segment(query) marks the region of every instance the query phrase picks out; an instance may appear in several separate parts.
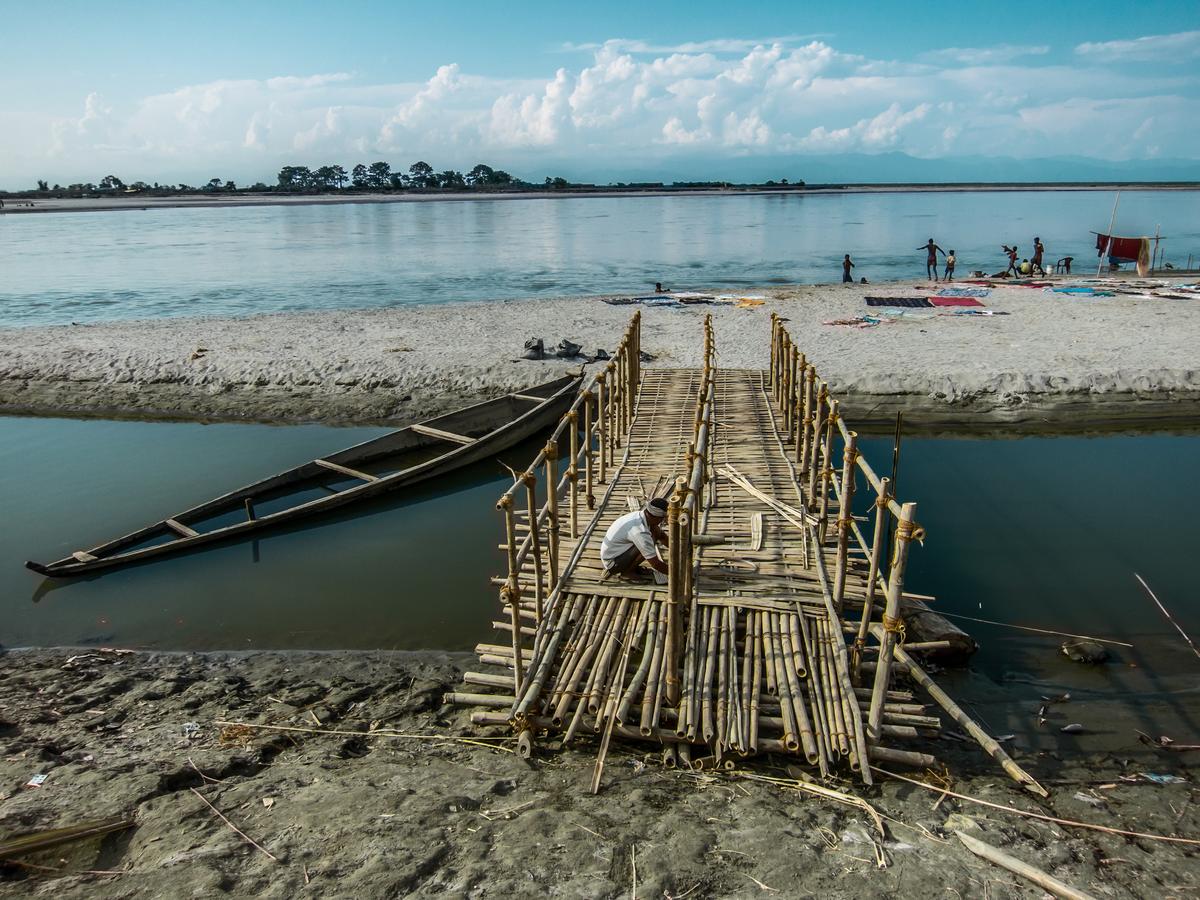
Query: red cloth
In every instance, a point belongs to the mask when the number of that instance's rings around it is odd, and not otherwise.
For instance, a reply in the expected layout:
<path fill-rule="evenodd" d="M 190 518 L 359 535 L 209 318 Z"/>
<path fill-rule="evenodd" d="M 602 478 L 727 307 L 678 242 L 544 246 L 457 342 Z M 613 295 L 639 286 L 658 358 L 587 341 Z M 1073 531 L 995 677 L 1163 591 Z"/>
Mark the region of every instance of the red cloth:
<path fill-rule="evenodd" d="M 1111 246 L 1109 243 L 1110 239 L 1109 235 L 1097 234 L 1096 247 L 1098 251 L 1098 256 L 1103 256 L 1107 247 L 1107 255 L 1116 259 L 1134 261 L 1138 259 L 1141 248 L 1142 238 L 1111 237 Z"/>
<path fill-rule="evenodd" d="M 969 297 L 929 297 L 928 299 L 933 306 L 948 307 L 982 307 L 986 305 L 977 299 Z"/>

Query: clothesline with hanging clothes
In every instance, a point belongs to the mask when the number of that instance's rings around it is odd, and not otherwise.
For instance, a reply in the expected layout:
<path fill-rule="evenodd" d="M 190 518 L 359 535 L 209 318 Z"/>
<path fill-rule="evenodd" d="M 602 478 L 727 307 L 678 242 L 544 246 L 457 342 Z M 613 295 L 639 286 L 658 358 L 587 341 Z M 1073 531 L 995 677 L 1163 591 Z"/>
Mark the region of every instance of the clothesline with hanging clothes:
<path fill-rule="evenodd" d="M 1096 236 L 1096 248 L 1100 257 L 1106 254 L 1113 259 L 1128 261 L 1137 261 L 1144 246 L 1148 255 L 1149 237 L 1122 237 L 1093 232 Z"/>

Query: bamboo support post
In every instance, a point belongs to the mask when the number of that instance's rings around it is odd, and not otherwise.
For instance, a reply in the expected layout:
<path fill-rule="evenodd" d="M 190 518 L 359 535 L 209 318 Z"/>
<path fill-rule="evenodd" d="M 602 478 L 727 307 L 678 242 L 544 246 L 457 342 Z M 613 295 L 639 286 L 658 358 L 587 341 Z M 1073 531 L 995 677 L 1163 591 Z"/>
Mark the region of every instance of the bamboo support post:
<path fill-rule="evenodd" d="M 583 433 L 584 437 L 585 497 L 588 510 L 594 509 L 595 503 L 595 498 L 593 490 L 593 455 L 592 402 L 595 396 L 589 391 L 584 391 L 583 395 L 584 427 Z"/>
<path fill-rule="evenodd" d="M 872 616 L 884 546 L 885 518 L 889 516 L 888 503 L 890 496 L 890 479 L 884 477 L 881 481 L 875 504 L 875 520 L 866 585 L 866 596 L 863 603 L 860 623 L 854 645 L 853 669 L 856 680 L 858 676 L 858 668 Z"/>
<path fill-rule="evenodd" d="M 559 530 L 557 486 L 557 441 L 552 439 L 545 444 L 544 453 L 545 478 L 547 498 L 547 518 L 548 554 L 550 579 L 551 585 L 557 585 L 559 565 Z"/>
<path fill-rule="evenodd" d="M 537 476 L 532 472 L 526 472 L 522 479 L 526 488 L 528 513 L 530 518 L 530 546 L 533 557 L 534 579 L 535 616 L 538 624 L 542 622 L 544 595 L 545 588 L 541 547 L 540 527 L 538 523 L 538 509 L 536 501 L 536 492 Z"/>
<path fill-rule="evenodd" d="M 902 634 L 903 624 L 900 618 L 900 603 L 903 586 L 904 573 L 910 542 L 914 535 L 916 504 L 909 501 L 902 506 L 900 519 L 895 536 L 895 542 L 888 579 L 888 587 L 882 627 L 883 633 L 876 670 L 868 721 L 867 733 L 870 740 L 878 742 L 879 728 L 882 718 L 884 697 L 889 685 L 892 661 L 898 636 Z"/>
<path fill-rule="evenodd" d="M 578 533 L 578 463 L 579 449 L 578 416 L 576 411 L 573 409 L 566 414 L 569 423 L 570 453 L 567 472 L 570 488 L 570 533 L 572 539 L 577 539 Z"/>
<path fill-rule="evenodd" d="M 838 536 L 836 566 L 833 590 L 833 605 L 838 617 L 842 614 L 844 593 L 847 574 L 849 543 L 854 522 L 853 517 L 853 498 L 855 493 L 857 448 L 857 433 L 851 431 L 843 449 L 842 483 L 840 493 L 838 519 Z"/>
<path fill-rule="evenodd" d="M 778 400 L 780 364 L 780 345 L 782 330 L 782 325 L 777 314 L 772 313 L 773 321 L 773 326 L 771 346 L 770 397 L 774 400 Z"/>
<path fill-rule="evenodd" d="M 828 519 L 829 503 L 834 473 L 832 451 L 833 433 L 839 418 L 839 401 L 832 399 L 824 428 L 824 440 L 822 452 L 820 506 L 819 542 L 824 543 L 826 536 Z"/>
<path fill-rule="evenodd" d="M 813 417 L 810 441 L 808 467 L 808 491 L 806 499 L 810 510 L 817 510 L 816 500 L 818 483 L 820 477 L 820 467 L 821 435 L 824 424 L 824 411 L 826 407 L 828 398 L 828 389 L 826 384 L 822 383 L 818 391 Z"/>
<path fill-rule="evenodd" d="M 666 701 L 669 706 L 677 706 L 680 692 L 676 662 L 676 650 L 678 643 L 679 618 L 683 591 L 685 561 L 683 555 L 680 522 L 680 489 L 678 485 L 668 502 L 668 551 L 667 626 L 664 649 L 666 672 Z"/>
<path fill-rule="evenodd" d="M 598 435 L 599 467 L 598 480 L 602 485 L 607 482 L 607 467 L 610 457 L 607 445 L 607 439 L 605 373 L 601 372 L 596 375 L 597 400 L 596 412 Z"/>

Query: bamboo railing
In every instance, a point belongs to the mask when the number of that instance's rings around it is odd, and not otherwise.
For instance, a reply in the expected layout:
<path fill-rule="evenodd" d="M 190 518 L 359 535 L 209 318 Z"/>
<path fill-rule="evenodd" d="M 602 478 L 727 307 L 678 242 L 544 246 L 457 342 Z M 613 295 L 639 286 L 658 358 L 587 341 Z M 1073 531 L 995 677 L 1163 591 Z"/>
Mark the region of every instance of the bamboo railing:
<path fill-rule="evenodd" d="M 610 362 L 587 381 L 543 448 L 523 473 L 515 473 L 514 482 L 495 503 L 503 515 L 506 540 L 502 547 L 507 553 L 507 574 L 500 590 L 501 602 L 511 613 L 515 687 L 519 692 L 525 680 L 521 646 L 521 601 L 532 591 L 535 623 L 541 625 L 561 572 L 560 544 L 562 504 L 566 504 L 570 538 L 579 538 L 579 507 L 584 503 L 590 511 L 595 505 L 594 485 L 605 482 L 632 420 L 641 370 L 640 351 L 641 311 L 633 316 Z M 568 448 L 565 470 L 559 475 L 560 449 L 565 441 Z M 543 500 L 538 500 L 539 470 L 542 474 Z"/>
<path fill-rule="evenodd" d="M 858 434 L 847 426 L 826 383 L 798 349 L 779 317 L 772 313 L 770 393 L 781 414 L 783 428 L 792 447 L 801 482 L 808 487 L 803 501 L 808 512 L 817 518 L 818 555 L 830 524 L 837 530 L 832 600 L 838 616 L 843 617 L 852 542 L 867 562 L 865 593 L 857 627 L 847 625 L 854 635 L 850 666 L 856 686 L 861 683 L 870 665 L 863 659 L 868 635 L 878 640 L 865 737 L 876 746 L 887 729 L 884 718 L 894 662 L 899 662 L 909 675 L 1005 769 L 1006 773 L 1033 793 L 1045 796 L 1046 790 L 1019 766 L 928 677 L 902 647 L 905 633 L 901 606 L 908 555 L 913 541 L 924 543 L 925 531 L 916 518 L 917 503 L 897 501 L 890 478 L 879 476 L 858 450 Z M 873 496 L 871 537 L 868 541 L 853 512 L 860 472 Z M 840 459 L 834 452 L 835 439 L 841 442 Z M 829 513 L 836 506 L 837 520 L 829 523 Z M 889 553 L 887 536 L 895 528 Z"/>
<path fill-rule="evenodd" d="M 867 726 L 868 739 L 878 741 L 894 650 L 904 631 L 901 610 L 904 576 L 911 541 L 923 542 L 925 531 L 916 521 L 916 502 L 901 503 L 893 496 L 890 479 L 880 477 L 857 448 L 858 435 L 846 425 L 826 383 L 798 349 L 780 318 L 772 316 L 770 385 L 773 399 L 780 411 L 782 427 L 793 450 L 801 483 L 808 486 L 804 505 L 817 520 L 818 541 L 823 541 L 831 524 L 837 535 L 832 591 L 834 605 L 839 617 L 843 612 L 852 541 L 868 562 L 866 593 L 851 656 L 854 678 L 860 681 L 863 652 L 879 596 L 883 597 L 881 646 L 875 668 Z M 852 513 L 859 472 L 864 476 L 869 490 L 874 493 L 872 534 L 869 542 Z M 885 553 L 889 517 L 896 525 L 891 554 Z M 841 443 L 840 459 L 834 454 L 835 439 Z M 837 519 L 830 523 L 830 510 L 836 507 Z"/>

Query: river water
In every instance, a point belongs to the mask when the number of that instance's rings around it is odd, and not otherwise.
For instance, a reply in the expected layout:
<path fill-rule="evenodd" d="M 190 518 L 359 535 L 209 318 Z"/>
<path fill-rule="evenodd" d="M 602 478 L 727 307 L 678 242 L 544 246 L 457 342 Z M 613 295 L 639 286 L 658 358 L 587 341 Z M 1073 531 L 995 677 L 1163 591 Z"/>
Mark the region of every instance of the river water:
<path fill-rule="evenodd" d="M 45 580 L 21 568 L 25 558 L 49 561 L 153 521 L 246 482 L 384 432 L 380 429 L 0 418 L 0 460 L 9 525 L 0 537 L 0 641 L 8 646 L 96 643 L 175 649 L 297 648 L 468 648 L 486 634 L 498 601 L 487 577 L 501 571 L 500 523 L 492 507 L 508 476 L 502 462 L 521 468 L 538 446 L 519 447 L 436 482 L 279 532 L 83 579 Z M 907 587 L 939 597 L 938 608 L 980 618 L 1164 644 L 1174 661 L 1176 636 L 1132 577 L 1139 571 L 1189 630 L 1200 635 L 1200 610 L 1185 565 L 1195 539 L 1192 511 L 1200 501 L 1200 488 L 1185 474 L 1200 454 L 1200 435 L 1162 435 L 997 439 L 912 438 L 903 445 L 900 496 L 915 498 L 930 539 L 913 553 Z M 1019 664 L 1036 644 L 1023 635 L 978 624 L 964 625 L 985 644 L 981 661 Z M 890 471 L 890 440 L 865 438 L 863 449 L 879 470 Z"/>
<path fill-rule="evenodd" d="M 493 504 L 509 478 L 499 460 L 485 461 L 437 481 L 263 536 L 79 579 L 46 580 L 23 568 L 24 559 L 49 561 L 153 521 L 232 487 L 382 433 L 382 429 L 0 418 L 0 459 L 7 526 L 0 532 L 0 647 L 98 645 L 167 650 L 345 649 L 464 650 L 494 638 L 490 622 L 502 614 L 489 576 L 502 572 L 501 525 Z M 899 479 L 901 497 L 914 497 L 929 539 L 910 558 L 906 588 L 938 597 L 934 607 L 950 614 L 1111 638 L 1135 645 L 1114 647 L 1110 664 L 1092 668 L 1071 663 L 1058 651 L 1062 638 L 959 620 L 982 644 L 968 672 L 947 673 L 947 684 L 996 730 L 1018 734 L 1028 747 L 1056 748 L 1060 722 L 1037 726 L 1032 714 L 1043 695 L 1073 692 L 1076 702 L 1057 715 L 1087 723 L 1091 748 L 1128 750 L 1133 728 L 1179 736 L 1200 733 L 1200 689 L 1196 659 L 1133 577 L 1141 573 L 1187 633 L 1200 636 L 1200 609 L 1187 562 L 1194 557 L 1194 514 L 1200 489 L 1187 472 L 1200 455 L 1200 434 L 994 439 L 911 438 L 904 443 Z M 865 438 L 861 446 L 877 470 L 890 472 L 891 440 Z M 503 462 L 521 468 L 539 447 L 535 441 L 503 453 Z"/>
<path fill-rule="evenodd" d="M 0 327 L 169 316 L 228 315 L 579 294 L 645 292 L 658 280 L 675 289 L 836 281 L 843 252 L 856 260 L 855 276 L 875 281 L 925 276 L 923 244 L 930 237 L 958 255 L 958 274 L 1004 269 L 1001 243 L 1017 244 L 1027 256 L 1036 235 L 1042 237 L 1049 261 L 1073 255 L 1077 272 L 1097 262 L 1090 230 L 1107 230 L 1114 199 L 1110 192 L 1032 192 L 622 197 L 214 208 L 0 216 Z M 1166 260 L 1183 267 L 1190 253 L 1200 260 L 1200 192 L 1123 192 L 1116 232 L 1150 236 L 1161 226 Z"/>

